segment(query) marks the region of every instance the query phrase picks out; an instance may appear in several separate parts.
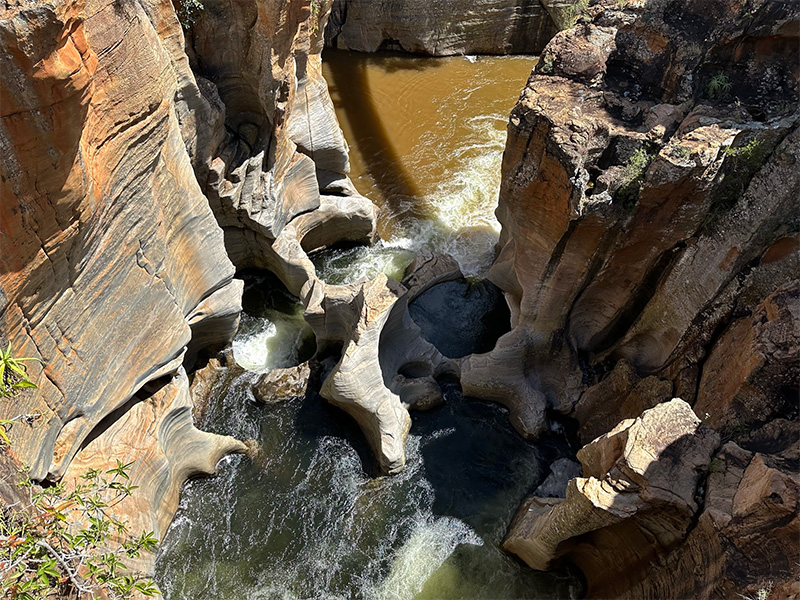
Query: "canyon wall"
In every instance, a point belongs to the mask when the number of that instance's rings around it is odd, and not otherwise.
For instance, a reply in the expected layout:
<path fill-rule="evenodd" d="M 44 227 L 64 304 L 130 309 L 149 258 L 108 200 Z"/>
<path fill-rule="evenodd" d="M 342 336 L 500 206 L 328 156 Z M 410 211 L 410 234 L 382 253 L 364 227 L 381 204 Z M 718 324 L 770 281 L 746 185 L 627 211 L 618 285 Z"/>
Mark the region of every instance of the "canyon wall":
<path fill-rule="evenodd" d="M 482 0 L 475 2 L 464 2 L 460 0 L 443 0 L 434 2 L 417 0 L 334 0 L 329 24 L 325 34 L 326 46 L 368 52 L 391 50 L 435 56 L 471 54 L 537 54 L 557 31 L 551 11 L 557 18 L 567 2 L 528 0 Z"/>
<path fill-rule="evenodd" d="M 583 463 L 586 484 L 568 488 L 566 500 L 542 502 L 519 517 L 509 536 L 509 547 L 538 569 L 567 558 L 583 566 L 591 597 L 725 597 L 733 590 L 755 592 L 770 578 L 785 591 L 797 575 L 798 521 L 787 516 L 798 510 L 796 457 L 800 332 L 799 232 L 800 156 L 797 55 L 800 50 L 800 8 L 793 2 L 763 2 L 650 0 L 646 2 L 595 2 L 582 13 L 575 27 L 557 34 L 545 49 L 510 117 L 498 213 L 503 229 L 490 279 L 505 291 L 514 327 L 489 354 L 472 356 L 461 362 L 464 392 L 506 403 L 518 431 L 532 439 L 547 431 L 550 412 L 574 419 L 585 454 L 611 429 L 674 397 L 680 397 L 724 440 L 704 449 L 686 485 L 695 492 L 678 509 L 682 516 L 666 525 L 644 515 L 661 511 L 643 469 L 615 469 L 613 460 L 596 472 Z M 769 551 L 751 572 L 741 569 L 756 547 L 763 549 L 776 522 L 795 540 Z M 747 473 L 761 463 L 782 491 L 767 499 Z M 765 503 L 759 522 L 744 523 L 745 507 Z M 596 483 L 614 496 L 630 485 L 635 493 L 603 500 L 590 489 Z M 697 589 L 688 589 L 686 566 L 698 562 Z M 653 451 L 650 465 L 687 458 Z M 670 530 L 663 543 L 654 544 L 649 532 Z M 647 498 L 646 510 L 630 503 Z M 610 513 L 590 518 L 602 506 Z M 599 559 L 617 552 L 617 560 Z"/>
<path fill-rule="evenodd" d="M 212 472 L 221 455 L 245 449 L 240 441 L 199 431 L 193 425 L 188 373 L 201 357 L 225 346 L 237 331 L 243 282 L 234 279 L 235 269 L 251 266 L 273 269 L 295 293 L 310 292 L 308 251 L 342 240 L 371 240 L 375 209 L 349 183 L 347 150 L 320 71 L 320 51 L 329 2 L 204 2 L 202 8 L 163 0 L 60 2 L 7 2 L 0 12 L 2 79 L 0 140 L 4 153 L 0 210 L 0 341 L 17 356 L 31 357 L 27 373 L 39 387 L 0 401 L 0 418 L 12 420 L 10 455 L 29 467 L 32 479 L 73 481 L 87 469 L 132 462 L 131 477 L 139 490 L 114 508 L 137 536 L 141 528 L 162 536 L 176 509 L 180 487 L 191 475 Z M 136 566 L 147 572 L 151 556 Z"/>

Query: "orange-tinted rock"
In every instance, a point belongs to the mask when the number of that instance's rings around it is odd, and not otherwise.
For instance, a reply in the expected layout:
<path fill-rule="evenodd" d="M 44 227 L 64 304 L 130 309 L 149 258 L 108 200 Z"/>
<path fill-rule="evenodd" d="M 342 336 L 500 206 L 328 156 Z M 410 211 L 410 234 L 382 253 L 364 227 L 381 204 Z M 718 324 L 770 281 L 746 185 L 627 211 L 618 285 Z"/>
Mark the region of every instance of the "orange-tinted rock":
<path fill-rule="evenodd" d="M 0 403 L 0 413 L 7 418 L 24 412 L 43 415 L 29 427 L 16 429 L 14 451 L 30 465 L 33 478 L 60 477 L 88 436 L 108 414 L 127 402 L 147 382 L 177 370 L 192 336 L 213 345 L 230 338 L 238 323 L 240 289 L 233 282 L 234 269 L 225 252 L 222 235 L 194 176 L 190 156 L 184 141 L 196 139 L 195 131 L 178 117 L 185 109 L 176 97 L 200 96 L 181 46 L 181 29 L 170 2 L 116 4 L 106 1 L 27 5 L 3 11 L 1 27 L 4 49 L 1 136 L 6 155 L 2 169 L 2 251 L 4 262 L 0 282 L 3 292 L 2 319 L 15 355 L 41 357 L 43 364 L 29 363 L 29 372 L 40 388 L 15 403 Z"/>
<path fill-rule="evenodd" d="M 768 297 L 751 315 L 732 324 L 714 347 L 704 366 L 695 409 L 700 414 L 709 414 L 708 422 L 717 428 L 748 427 L 755 423 L 761 423 L 780 415 L 796 413 L 796 394 L 800 381 L 800 283 L 796 280 L 781 287 Z"/>

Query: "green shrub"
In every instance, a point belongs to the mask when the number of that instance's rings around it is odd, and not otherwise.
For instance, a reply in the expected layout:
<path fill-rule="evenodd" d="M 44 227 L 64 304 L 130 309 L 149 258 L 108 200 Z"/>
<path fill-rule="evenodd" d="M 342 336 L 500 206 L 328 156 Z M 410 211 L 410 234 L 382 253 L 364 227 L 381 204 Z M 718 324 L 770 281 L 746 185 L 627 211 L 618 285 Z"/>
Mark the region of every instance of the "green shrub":
<path fill-rule="evenodd" d="M 630 156 L 625 165 L 625 182 L 629 183 L 639 179 L 643 176 L 653 157 L 643 148 L 638 149 Z"/>
<path fill-rule="evenodd" d="M 732 85 L 728 77 L 722 73 L 716 73 L 709 82 L 706 88 L 706 95 L 709 99 L 716 100 L 724 100 L 731 91 Z"/>
<path fill-rule="evenodd" d="M 144 532 L 137 538 L 128 540 L 126 524 L 110 515 L 108 511 L 138 488 L 131 484 L 128 472 L 131 465 L 117 461 L 117 466 L 104 472 L 93 470 L 83 475 L 79 484 L 70 492 L 61 484 L 36 490 L 28 477 L 20 485 L 28 489 L 29 500 L 26 506 L 15 505 L 4 507 L 0 513 L 0 573 L 3 598 L 14 600 L 72 599 L 89 600 L 101 591 L 113 600 L 129 599 L 135 592 L 152 597 L 159 592 L 152 580 L 127 574 L 123 559 L 139 557 L 141 551 L 153 551 L 157 542 L 152 532 Z"/>
<path fill-rule="evenodd" d="M 563 11 L 563 16 L 561 25 L 561 29 L 568 29 L 574 26 L 577 21 L 585 12 L 589 5 L 589 0 L 573 0 L 573 3 Z"/>
<path fill-rule="evenodd" d="M 27 374 L 27 369 L 24 362 L 38 360 L 37 358 L 17 358 L 11 355 L 11 344 L 9 343 L 5 352 L 0 346 L 0 398 L 13 396 L 23 389 L 37 387 L 29 378 Z"/>

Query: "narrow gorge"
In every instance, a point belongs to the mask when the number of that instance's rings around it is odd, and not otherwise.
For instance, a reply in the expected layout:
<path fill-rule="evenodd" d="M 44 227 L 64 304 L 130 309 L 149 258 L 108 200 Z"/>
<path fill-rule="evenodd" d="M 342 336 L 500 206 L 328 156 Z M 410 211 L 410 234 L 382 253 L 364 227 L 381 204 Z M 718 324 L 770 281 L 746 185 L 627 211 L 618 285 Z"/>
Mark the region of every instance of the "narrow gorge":
<path fill-rule="evenodd" d="M 0 171 L 0 429 L 0 575 L 8 598 L 144 598 L 152 577 L 165 599 L 332 598 L 800 598 L 800 109 L 800 5 L 788 0 L 495 0 L 420 2 L 416 0 L 7 0 L 0 8 L 0 140 L 4 157 Z M 123 558 L 91 568 L 86 548 Z"/>

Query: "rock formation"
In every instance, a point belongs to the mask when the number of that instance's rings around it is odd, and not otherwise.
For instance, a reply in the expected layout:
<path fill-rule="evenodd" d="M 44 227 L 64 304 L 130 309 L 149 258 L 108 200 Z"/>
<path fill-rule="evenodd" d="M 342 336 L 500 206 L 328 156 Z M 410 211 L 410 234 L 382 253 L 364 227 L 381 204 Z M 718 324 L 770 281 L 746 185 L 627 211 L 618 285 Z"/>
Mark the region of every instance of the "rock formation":
<path fill-rule="evenodd" d="M 735 588 L 756 592 L 771 579 L 786 592 L 795 574 L 791 556 L 798 556 L 796 526 L 786 511 L 796 511 L 796 461 L 786 453 L 797 438 L 798 343 L 800 339 L 797 199 L 800 195 L 800 123 L 796 59 L 800 43 L 800 7 L 790 2 L 753 2 L 746 11 L 730 0 L 682 3 L 653 0 L 645 2 L 595 2 L 580 15 L 575 27 L 557 34 L 545 49 L 510 119 L 498 212 L 503 231 L 490 279 L 505 291 L 514 326 L 487 355 L 469 357 L 462 363 L 464 391 L 509 405 L 513 424 L 530 438 L 546 430 L 547 409 L 576 419 L 583 457 L 604 456 L 601 470 L 584 463 L 584 476 L 569 483 L 566 501 L 530 500 L 513 527 L 506 545 L 536 568 L 546 568 L 566 556 L 584 569 L 591 597 L 729 597 Z M 628 464 L 630 418 L 651 418 L 682 397 L 705 422 L 742 447 L 727 446 L 712 460 L 717 447 L 702 442 L 702 459 L 713 463 L 707 489 L 696 450 L 683 448 L 653 462 L 689 461 L 687 468 L 664 484 L 671 491 L 687 476 L 681 501 L 659 498 L 659 483 Z M 777 523 L 786 546 L 766 549 L 759 568 L 747 573 L 741 566 L 754 557 L 746 544 L 764 544 L 769 526 L 741 523 L 745 510 L 718 503 L 721 495 L 761 506 L 760 523 Z M 780 494 L 770 500 L 742 472 L 763 463 Z M 724 458 L 731 452 L 744 452 L 736 468 Z M 686 434 L 697 443 L 710 437 Z"/>
<path fill-rule="evenodd" d="M 626 420 L 582 449 L 577 455 L 583 466 L 583 476 L 570 480 L 564 500 L 532 496 L 523 503 L 508 532 L 504 546 L 535 568 L 546 569 L 569 559 L 586 574 L 589 598 L 728 598 L 739 592 L 757 596 L 760 589 L 774 590 L 776 597 L 794 597 L 798 591 L 797 539 L 800 532 L 800 478 L 790 475 L 786 457 L 747 451 L 730 441 L 719 449 L 720 436 L 699 420 L 687 404 L 676 398 L 644 412 L 639 418 Z"/>
<path fill-rule="evenodd" d="M 695 31 L 675 21 L 669 2 L 654 0 L 622 9 L 619 4 L 601 3 L 591 7 L 575 28 L 560 33 L 549 43 L 510 118 L 498 215 L 503 226 L 499 254 L 489 278 L 506 292 L 514 327 L 488 356 L 470 358 L 466 371 L 475 366 L 496 374 L 496 394 L 507 398 L 544 397 L 549 408 L 579 417 L 582 425 L 599 417 L 595 409 L 609 395 L 630 397 L 626 414 L 608 413 L 586 439 L 674 393 L 694 403 L 702 364 L 712 343 L 731 319 L 746 317 L 765 298 L 797 272 L 798 127 L 796 78 L 790 65 L 797 46 L 798 7 L 786 3 L 754 5 L 753 17 L 745 18 L 721 0 L 714 5 L 731 18 L 710 22 Z M 621 359 L 615 383 L 586 392 L 587 382 L 599 384 Z M 735 70 L 726 75 L 724 62 L 738 43 L 742 54 Z M 754 81 L 764 61 L 770 61 L 770 80 Z M 769 58 L 760 50 L 755 38 L 774 41 Z M 725 92 L 715 89 L 710 69 L 717 68 Z M 637 73 L 661 73 L 658 83 L 648 76 L 646 88 Z M 648 51 L 635 49 L 631 35 L 650 44 Z M 755 85 L 761 86 L 759 99 L 749 93 Z M 783 386 L 797 385 L 790 375 Z M 544 406 L 525 408 L 540 413 Z"/>
<path fill-rule="evenodd" d="M 116 2 L 13 3 L 0 14 L 3 39 L 2 122 L 0 137 L 4 151 L 2 186 L 2 327 L 16 355 L 40 358 L 42 363 L 27 363 L 39 389 L 0 403 L 1 416 L 36 415 L 30 426 L 14 426 L 14 452 L 31 467 L 31 477 L 59 479 L 77 454 L 101 429 L 102 420 L 134 399 L 147 383 L 178 372 L 187 355 L 197 352 L 191 341 L 213 346 L 228 341 L 237 328 L 242 284 L 233 280 L 234 268 L 225 252 L 223 237 L 191 168 L 205 133 L 194 107 L 205 102 L 183 52 L 181 29 L 170 2 Z M 178 377 L 172 384 L 178 398 L 187 379 Z M 192 431 L 181 429 L 190 444 Z"/>
<path fill-rule="evenodd" d="M 164 0 L 141 0 L 125 3 L 90 0 L 86 2 L 7 2 L 0 12 L 3 45 L 0 138 L 6 159 L 2 166 L 0 309 L 0 339 L 9 341 L 15 355 L 42 359 L 29 364 L 29 374 L 39 387 L 0 404 L 0 417 L 14 420 L 12 451 L 17 460 L 30 465 L 32 478 L 58 480 L 118 458 L 130 463 L 139 494 L 114 508 L 132 525 L 163 534 L 173 515 L 181 485 L 191 475 L 210 472 L 224 453 L 245 450 L 241 442 L 194 429 L 187 370 L 199 355 L 220 350 L 235 334 L 241 309 L 242 282 L 232 278 L 237 267 L 256 266 L 273 270 L 316 314 L 319 340 L 343 341 L 356 324 L 347 322 L 351 290 L 324 291 L 306 252 L 343 240 L 372 240 L 375 208 L 347 180 L 348 153 L 320 72 L 322 33 L 330 5 L 308 1 L 215 3 L 207 0 L 200 11 L 189 12 Z"/>
<path fill-rule="evenodd" d="M 458 0 L 442 0 L 435 2 L 420 0 L 334 0 L 329 24 L 325 34 L 326 46 L 368 52 L 383 50 L 397 50 L 411 53 L 438 56 L 470 54 L 537 54 L 557 31 L 551 12 L 551 5 L 568 4 L 572 2 L 500 0 L 481 0 L 477 2 L 465 2 Z"/>

